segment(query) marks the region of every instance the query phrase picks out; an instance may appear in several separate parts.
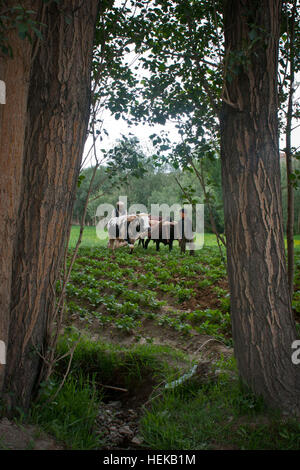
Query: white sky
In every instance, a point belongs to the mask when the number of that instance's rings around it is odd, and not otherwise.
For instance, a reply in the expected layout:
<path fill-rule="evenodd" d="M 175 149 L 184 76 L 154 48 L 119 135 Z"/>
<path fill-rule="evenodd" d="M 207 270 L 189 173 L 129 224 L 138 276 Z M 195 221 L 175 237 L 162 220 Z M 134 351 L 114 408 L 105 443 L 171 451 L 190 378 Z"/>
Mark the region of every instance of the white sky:
<path fill-rule="evenodd" d="M 156 153 L 151 143 L 150 135 L 155 134 L 159 134 L 163 131 L 169 133 L 169 137 L 173 143 L 175 142 L 179 142 L 181 138 L 177 131 L 176 124 L 175 122 L 167 121 L 164 126 L 158 124 L 151 126 L 148 124 L 141 124 L 128 126 L 127 122 L 122 119 L 116 120 L 112 114 L 107 110 L 102 114 L 103 126 L 107 131 L 109 135 L 108 136 L 102 133 L 102 141 L 98 140 L 97 145 L 97 152 L 101 155 L 100 149 L 109 150 L 117 144 L 117 141 L 122 139 L 122 134 L 128 138 L 133 136 L 137 137 L 145 154 Z M 92 137 L 89 137 L 86 144 L 84 154 L 86 155 L 92 144 Z M 94 163 L 93 156 L 85 162 L 84 167 L 87 167 Z"/>
<path fill-rule="evenodd" d="M 158 134 L 162 131 L 168 132 L 170 140 L 174 143 L 180 141 L 180 137 L 175 126 L 175 123 L 167 121 L 164 126 L 160 125 L 151 126 L 146 124 L 144 125 L 140 124 L 137 126 L 133 126 L 129 127 L 126 122 L 121 118 L 117 120 L 106 110 L 104 121 L 104 126 L 110 135 L 106 136 L 104 133 L 102 136 L 103 140 L 97 142 L 97 148 L 98 154 L 103 155 L 100 151 L 100 149 L 108 150 L 115 146 L 118 140 L 122 139 L 122 134 L 129 138 L 131 133 L 139 139 L 142 149 L 146 154 L 155 153 L 151 143 L 150 135 L 156 133 Z M 296 147 L 300 146 L 300 126 L 292 132 L 292 146 Z M 84 155 L 86 155 L 92 143 L 92 139 L 89 138 L 86 144 Z M 84 167 L 87 167 L 95 163 L 93 156 L 85 162 Z M 280 140 L 280 149 L 285 148 L 285 136 L 283 135 Z M 296 126 L 297 122 L 294 122 L 293 126 Z"/>

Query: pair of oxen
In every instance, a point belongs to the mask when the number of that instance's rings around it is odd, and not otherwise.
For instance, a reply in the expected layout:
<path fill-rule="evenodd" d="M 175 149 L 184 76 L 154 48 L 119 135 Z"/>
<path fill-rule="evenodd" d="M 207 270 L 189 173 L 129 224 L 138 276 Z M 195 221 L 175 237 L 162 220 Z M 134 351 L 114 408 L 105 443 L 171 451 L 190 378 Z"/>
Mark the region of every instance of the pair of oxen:
<path fill-rule="evenodd" d="M 162 243 L 169 246 L 169 251 L 172 250 L 174 240 L 178 240 L 181 248 L 181 252 L 185 252 L 186 243 L 193 240 L 193 233 L 186 237 L 181 223 L 146 214 L 142 213 L 140 214 L 124 215 L 117 217 L 112 217 L 107 224 L 109 239 L 108 244 L 108 248 L 114 250 L 119 247 L 128 245 L 132 254 L 134 246 L 137 240 L 146 250 L 151 239 L 156 245 L 156 250 L 159 251 L 159 245 Z"/>

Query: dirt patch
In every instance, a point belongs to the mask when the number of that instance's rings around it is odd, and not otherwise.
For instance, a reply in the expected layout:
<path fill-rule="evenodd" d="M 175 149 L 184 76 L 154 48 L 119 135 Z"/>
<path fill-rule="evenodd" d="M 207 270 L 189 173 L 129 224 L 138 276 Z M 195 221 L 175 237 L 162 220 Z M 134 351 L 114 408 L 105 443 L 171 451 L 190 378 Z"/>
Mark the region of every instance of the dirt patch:
<path fill-rule="evenodd" d="M 212 380 L 216 380 L 220 372 L 217 370 L 213 370 L 211 360 L 206 360 L 200 359 L 196 367 L 187 371 L 178 379 L 168 384 L 161 383 L 154 389 L 154 384 L 149 376 L 149 381 L 145 380 L 140 388 L 136 388 L 129 396 L 123 396 L 123 400 L 108 401 L 101 404 L 96 424 L 98 433 L 101 440 L 103 448 L 110 450 L 119 450 L 142 449 L 146 447 L 142 437 L 139 432 L 140 422 L 144 409 L 150 407 L 152 400 L 162 396 L 165 387 L 173 388 L 186 381 L 192 381 L 200 386 Z"/>
<path fill-rule="evenodd" d="M 233 356 L 234 352 L 232 348 L 226 346 L 220 341 L 212 337 L 207 337 L 207 340 L 202 343 L 198 352 L 200 353 L 201 351 L 201 356 L 204 358 L 215 360 L 213 359 L 220 359 L 222 356 L 224 359 L 228 359 Z"/>
<path fill-rule="evenodd" d="M 103 341 L 128 347 L 139 344 L 145 344 L 150 343 L 158 345 L 168 346 L 174 349 L 181 350 L 188 355 L 193 355 L 200 350 L 206 354 L 212 353 L 219 356 L 223 355 L 226 359 L 233 354 L 233 349 L 228 347 L 220 341 L 214 339 L 212 336 L 199 333 L 195 330 L 191 329 L 188 335 L 182 333 L 167 325 L 159 325 L 155 319 L 144 318 L 141 322 L 141 326 L 135 330 L 124 331 L 111 324 L 107 325 L 101 325 L 97 319 L 92 319 L 87 323 L 74 314 L 71 321 L 66 322 L 66 324 L 72 324 L 80 331 L 88 331 L 93 341 Z M 172 306 L 162 306 L 162 312 L 166 314 L 171 311 L 174 313 Z M 211 340 L 204 347 L 202 351 L 202 345 L 208 341 Z M 176 312 L 180 313 L 180 309 Z"/>
<path fill-rule="evenodd" d="M 103 448 L 109 450 L 114 449 L 125 450 L 142 448 L 143 438 L 138 434 L 140 415 L 140 409 L 127 407 L 120 401 L 111 401 L 107 403 L 102 403 L 99 409 L 99 413 L 96 424 L 98 429 L 95 433 L 98 433 L 100 438 L 103 443 Z"/>
<path fill-rule="evenodd" d="M 3 450 L 63 450 L 64 447 L 48 435 L 40 430 L 37 426 L 31 425 L 18 425 L 10 421 L 6 418 L 2 418 L 0 421 L 0 449 Z"/>

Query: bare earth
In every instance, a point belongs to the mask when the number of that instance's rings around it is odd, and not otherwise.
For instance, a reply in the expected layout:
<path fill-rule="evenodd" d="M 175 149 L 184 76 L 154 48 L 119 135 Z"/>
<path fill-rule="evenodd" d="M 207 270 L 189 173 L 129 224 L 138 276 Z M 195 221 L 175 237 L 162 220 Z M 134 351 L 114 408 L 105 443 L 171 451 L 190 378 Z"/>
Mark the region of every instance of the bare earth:
<path fill-rule="evenodd" d="M 0 421 L 0 449 L 3 450 L 61 450 L 64 448 L 57 443 L 54 439 L 43 432 L 36 426 L 30 425 L 18 425 L 10 421 L 6 418 L 2 418 Z"/>

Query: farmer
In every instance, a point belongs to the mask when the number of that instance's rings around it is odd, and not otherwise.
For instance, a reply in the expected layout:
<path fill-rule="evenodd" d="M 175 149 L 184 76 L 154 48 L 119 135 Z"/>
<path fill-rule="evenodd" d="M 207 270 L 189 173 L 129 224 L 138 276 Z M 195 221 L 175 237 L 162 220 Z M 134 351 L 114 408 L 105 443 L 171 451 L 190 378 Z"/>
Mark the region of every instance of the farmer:
<path fill-rule="evenodd" d="M 127 214 L 124 203 L 122 201 L 118 201 L 116 204 L 116 206 L 113 210 L 111 216 L 111 218 L 117 217 L 118 219 L 121 215 L 122 216 Z M 116 231 L 116 238 L 119 238 L 119 225 L 117 222 L 115 227 Z"/>
<path fill-rule="evenodd" d="M 181 208 L 179 212 L 179 230 L 181 235 L 179 238 L 179 244 L 181 249 L 181 253 L 185 253 L 186 249 L 186 243 L 190 243 L 190 255 L 194 255 L 194 235 L 192 227 L 192 222 L 190 218 L 188 217 L 187 212 L 185 208 Z"/>
<path fill-rule="evenodd" d="M 124 203 L 122 201 L 118 201 L 116 204 L 116 206 L 113 210 L 111 215 L 112 219 L 114 217 L 119 217 L 123 215 L 126 215 L 127 212 L 126 212 Z"/>

